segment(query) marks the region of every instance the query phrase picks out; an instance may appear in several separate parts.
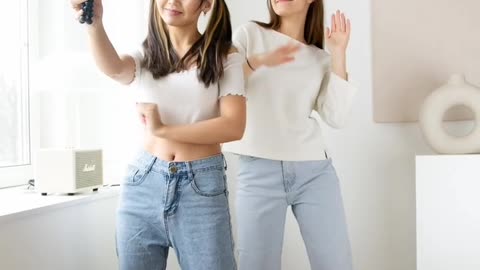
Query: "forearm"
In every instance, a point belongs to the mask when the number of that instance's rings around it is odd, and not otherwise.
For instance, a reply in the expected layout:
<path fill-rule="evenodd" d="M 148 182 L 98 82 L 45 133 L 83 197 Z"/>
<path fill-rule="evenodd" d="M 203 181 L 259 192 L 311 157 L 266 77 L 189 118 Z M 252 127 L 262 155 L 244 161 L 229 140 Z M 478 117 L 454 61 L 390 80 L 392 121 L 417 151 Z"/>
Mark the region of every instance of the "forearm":
<path fill-rule="evenodd" d="M 334 73 L 341 78 L 345 80 L 348 80 L 347 75 L 346 58 L 346 54 L 343 50 L 339 52 L 332 52 L 331 58 L 332 56 L 331 64 L 332 72 Z"/>
<path fill-rule="evenodd" d="M 88 27 L 89 44 L 94 57 L 96 63 L 99 69 L 105 74 L 110 77 L 115 79 L 119 77 L 122 72 L 122 61 L 109 39 L 107 34 L 102 24 L 97 22 L 97 25 Z"/>
<path fill-rule="evenodd" d="M 203 121 L 192 124 L 184 125 L 165 125 L 159 128 L 155 133 L 156 136 L 184 143 L 199 144 L 215 144 L 228 142 L 238 140 L 242 138 L 245 127 L 246 124 L 227 117 L 219 117 L 212 119 Z"/>
<path fill-rule="evenodd" d="M 248 63 L 247 61 L 243 66 L 245 79 L 247 79 L 250 75 L 254 73 L 255 70 L 259 68 L 263 65 L 261 56 L 259 55 L 254 55 L 247 58 Z"/>
<path fill-rule="evenodd" d="M 250 77 L 250 76 L 253 72 L 253 71 L 247 63 L 246 62 L 243 66 L 244 76 L 246 79 Z"/>

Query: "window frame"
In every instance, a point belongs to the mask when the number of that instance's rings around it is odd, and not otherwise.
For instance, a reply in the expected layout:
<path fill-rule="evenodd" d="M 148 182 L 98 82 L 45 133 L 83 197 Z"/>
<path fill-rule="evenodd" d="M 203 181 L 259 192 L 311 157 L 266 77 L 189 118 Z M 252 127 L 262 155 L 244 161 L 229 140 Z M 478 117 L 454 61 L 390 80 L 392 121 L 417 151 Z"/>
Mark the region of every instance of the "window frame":
<path fill-rule="evenodd" d="M 32 98 L 30 90 L 31 47 L 32 29 L 34 18 L 32 18 L 30 13 L 32 5 L 37 7 L 36 3 L 30 4 L 28 0 L 19 0 L 20 12 L 21 42 L 22 46 L 21 51 L 21 103 L 21 111 L 26 113 L 26 116 L 21 119 L 22 123 L 23 137 L 24 144 L 28 142 L 28 146 L 23 149 L 23 155 L 27 157 L 25 164 L 21 164 L 9 166 L 0 167 L 0 188 L 5 188 L 24 185 L 28 184 L 28 180 L 33 179 L 33 155 L 38 147 L 39 143 L 38 136 L 39 132 L 38 125 L 38 121 L 34 120 L 39 116 L 34 111 L 35 106 L 32 106 Z"/>

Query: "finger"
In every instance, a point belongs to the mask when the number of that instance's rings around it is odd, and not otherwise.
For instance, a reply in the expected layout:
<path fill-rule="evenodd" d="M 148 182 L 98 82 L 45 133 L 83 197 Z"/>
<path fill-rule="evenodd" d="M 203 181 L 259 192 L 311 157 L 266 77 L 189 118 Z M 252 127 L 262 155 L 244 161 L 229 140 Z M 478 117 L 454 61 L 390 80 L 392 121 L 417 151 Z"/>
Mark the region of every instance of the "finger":
<path fill-rule="evenodd" d="M 144 115 L 140 113 L 138 115 L 140 121 L 144 124 L 146 123 L 146 119 L 145 115 Z"/>
<path fill-rule="evenodd" d="M 336 31 L 335 17 L 334 13 L 331 18 L 331 31 L 332 33 Z"/>
<path fill-rule="evenodd" d="M 348 36 L 350 35 L 351 31 L 351 24 L 350 19 L 347 19 L 346 24 L 346 32 Z"/>
<path fill-rule="evenodd" d="M 346 32 L 346 21 L 344 13 L 342 13 L 341 16 L 341 32 Z"/>
<path fill-rule="evenodd" d="M 285 57 L 293 57 L 299 52 L 297 51 L 292 51 L 294 52 L 290 52 L 290 53 L 285 55 Z"/>
<path fill-rule="evenodd" d="M 83 10 L 81 9 L 77 11 L 75 17 L 76 15 L 76 19 L 79 20 L 80 20 L 80 18 L 83 14 Z"/>
<path fill-rule="evenodd" d="M 156 111 L 158 111 L 158 107 L 157 104 L 153 103 L 151 103 L 150 106 L 151 110 Z"/>
<path fill-rule="evenodd" d="M 82 3 L 86 1 L 87 0 L 75 0 L 71 1 L 71 3 L 72 8 L 74 8 L 76 10 L 78 10 L 82 8 Z"/>
<path fill-rule="evenodd" d="M 283 52 L 287 52 L 289 51 L 297 45 L 293 43 L 289 43 L 289 44 L 283 46 L 279 48 L 279 51 Z"/>
<path fill-rule="evenodd" d="M 157 108 L 157 105 L 154 103 L 145 102 L 144 102 L 137 103 L 137 106 L 139 106 L 146 110 L 152 110 Z"/>
<path fill-rule="evenodd" d="M 136 105 L 137 111 L 141 112 L 142 114 L 144 110 L 144 104 L 142 103 L 136 103 Z"/>
<path fill-rule="evenodd" d="M 79 5 L 87 1 L 88 0 L 72 0 L 70 1 L 73 7 L 73 5 Z"/>
<path fill-rule="evenodd" d="M 336 31 L 341 31 L 341 15 L 339 10 L 337 10 L 335 16 Z"/>
<path fill-rule="evenodd" d="M 279 62 L 278 65 L 286 64 L 294 61 L 296 59 L 293 57 L 284 57 L 286 58 L 282 58 Z"/>
<path fill-rule="evenodd" d="M 287 52 L 286 50 L 286 54 L 293 54 L 299 51 L 301 47 L 301 46 L 297 44 L 298 45 L 291 46 L 288 50 Z"/>
<path fill-rule="evenodd" d="M 327 27 L 326 30 L 326 37 L 329 38 L 331 34 L 331 31 L 329 27 Z"/>
<path fill-rule="evenodd" d="M 296 47 L 294 48 L 289 49 L 289 51 L 285 51 L 281 53 L 283 54 L 278 55 L 278 57 L 279 59 L 283 59 L 292 57 L 297 53 L 299 49 L 297 49 Z M 281 61 L 283 60 L 279 60 Z"/>
<path fill-rule="evenodd" d="M 293 52 L 294 51 L 299 51 L 301 49 L 301 45 L 299 44 L 298 44 L 292 47 Z"/>
<path fill-rule="evenodd" d="M 277 57 L 281 57 L 290 53 L 291 49 L 292 48 L 290 44 L 285 46 L 284 46 L 280 48 L 276 51 L 276 55 Z"/>
<path fill-rule="evenodd" d="M 293 58 L 284 58 L 280 59 L 273 64 L 272 66 L 279 66 L 285 64 L 286 64 L 293 61 L 295 59 Z"/>

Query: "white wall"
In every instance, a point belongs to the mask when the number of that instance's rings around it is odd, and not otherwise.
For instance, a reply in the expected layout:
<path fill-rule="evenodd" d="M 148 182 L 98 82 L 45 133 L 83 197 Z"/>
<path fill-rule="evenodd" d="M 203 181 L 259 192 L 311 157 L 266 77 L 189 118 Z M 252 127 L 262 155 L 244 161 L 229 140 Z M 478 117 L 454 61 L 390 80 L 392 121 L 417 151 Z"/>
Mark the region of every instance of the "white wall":
<path fill-rule="evenodd" d="M 57 207 L 46 213 L 33 214 L 16 219 L 0 222 L 0 269 L 5 270 L 97 270 L 117 269 L 115 246 L 115 211 L 117 204 L 117 196 L 110 197 L 96 200 L 62 208 Z"/>
<path fill-rule="evenodd" d="M 330 151 L 341 180 L 353 248 L 355 270 L 415 270 L 415 236 L 414 157 L 415 153 L 429 153 L 416 124 L 375 124 L 372 120 L 371 57 L 370 2 L 366 0 L 351 1 L 343 0 L 326 0 L 328 12 L 338 8 L 344 10 L 352 20 L 353 30 L 349 54 L 349 69 L 351 77 L 357 81 L 361 90 L 357 98 L 348 127 L 339 131 L 327 130 Z M 136 122 L 133 107 L 124 94 L 125 89 L 105 94 L 109 96 L 99 110 L 104 112 L 105 126 L 100 132 L 105 151 L 107 175 L 114 183 L 122 176 L 124 166 L 135 147 L 134 141 L 139 139 L 138 126 Z M 308 269 L 308 260 L 294 219 L 289 214 L 286 230 L 283 266 L 285 270 L 296 269 Z M 267 19 L 266 1 L 252 0 L 228 0 L 233 23 L 237 26 L 251 19 Z M 133 16 L 126 8 L 118 11 L 114 18 L 110 13 L 112 22 L 109 26 L 114 37 L 118 42 L 132 34 L 132 27 L 122 31 L 122 25 Z M 228 172 L 231 190 L 235 190 L 235 161 L 229 156 L 229 168 Z M 170 269 L 179 269 L 171 264 Z M 234 192 L 231 192 L 233 205 Z M 107 224 L 111 224 L 111 220 L 106 220 Z"/>

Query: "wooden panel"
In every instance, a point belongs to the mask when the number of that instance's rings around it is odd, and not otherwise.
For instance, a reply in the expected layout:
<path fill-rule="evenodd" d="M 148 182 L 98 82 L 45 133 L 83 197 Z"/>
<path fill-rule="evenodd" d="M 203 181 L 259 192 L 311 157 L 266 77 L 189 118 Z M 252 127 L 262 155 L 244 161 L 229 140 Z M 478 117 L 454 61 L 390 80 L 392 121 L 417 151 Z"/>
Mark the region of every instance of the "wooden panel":
<path fill-rule="evenodd" d="M 480 0 L 372 0 L 373 74 L 374 119 L 378 122 L 410 122 L 417 121 L 419 109 L 425 97 L 433 90 L 444 84 L 453 73 L 464 73 L 469 81 L 480 86 Z M 464 110 L 454 110 L 448 119 L 452 120 L 469 119 L 469 114 Z"/>

